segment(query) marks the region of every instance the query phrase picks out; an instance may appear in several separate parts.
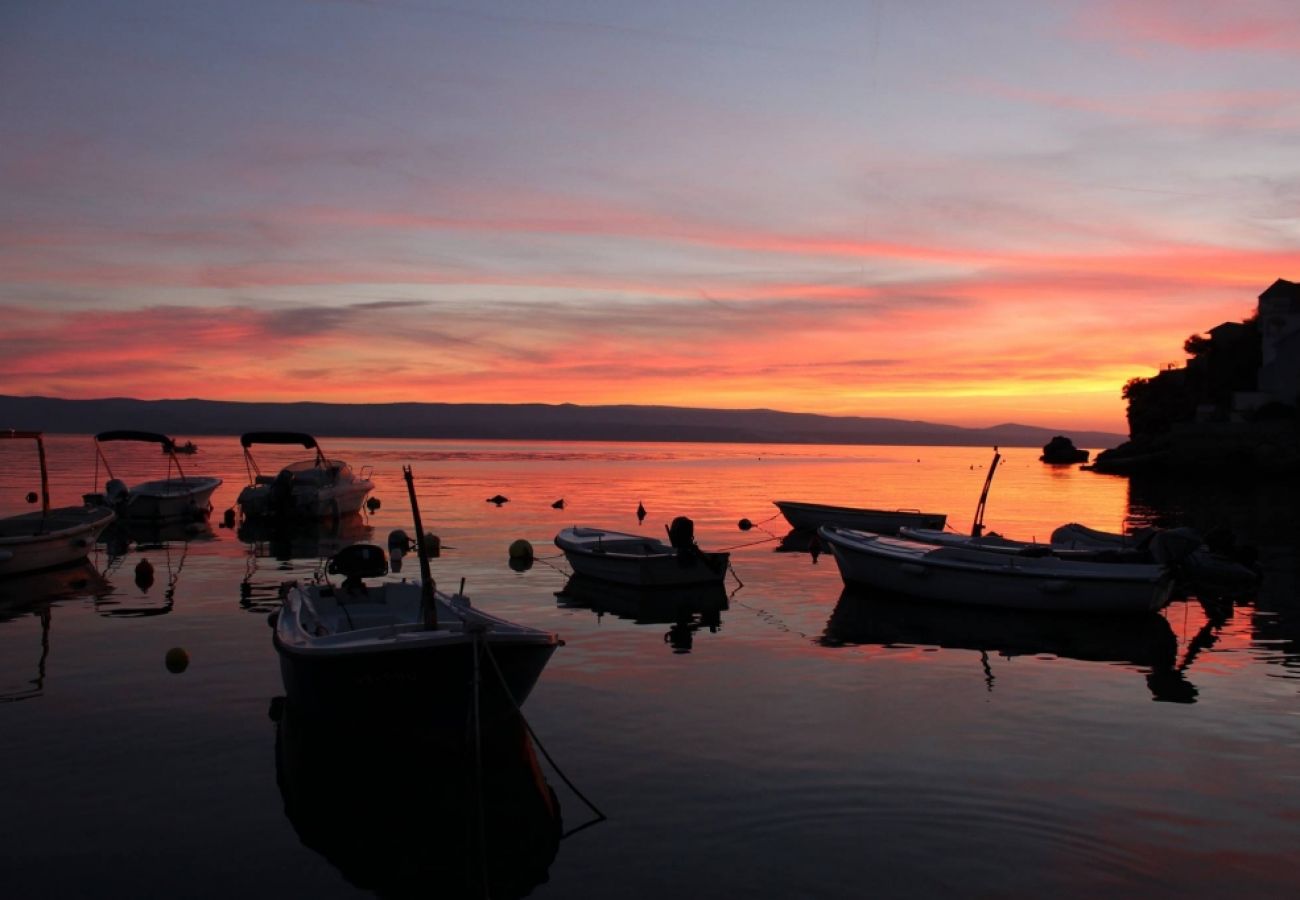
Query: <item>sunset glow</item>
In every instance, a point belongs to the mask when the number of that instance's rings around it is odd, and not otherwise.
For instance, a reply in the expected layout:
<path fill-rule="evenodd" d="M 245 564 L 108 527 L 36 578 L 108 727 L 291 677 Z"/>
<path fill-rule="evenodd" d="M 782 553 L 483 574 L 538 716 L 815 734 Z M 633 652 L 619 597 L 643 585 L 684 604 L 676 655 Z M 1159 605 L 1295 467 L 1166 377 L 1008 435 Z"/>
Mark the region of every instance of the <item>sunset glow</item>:
<path fill-rule="evenodd" d="M 1257 295 L 1278 277 L 1300 279 L 1300 180 L 1294 136 L 1300 123 L 1300 33 L 1292 7 L 1278 2 L 1081 2 L 744 4 L 441 4 L 290 0 L 197 5 L 20 2 L 0 12 L 1 208 L 0 213 L 0 393 L 84 398 L 673 404 L 897 417 L 975 426 L 1009 423 L 1125 431 L 1122 384 L 1180 360 L 1186 336 L 1252 313 Z"/>

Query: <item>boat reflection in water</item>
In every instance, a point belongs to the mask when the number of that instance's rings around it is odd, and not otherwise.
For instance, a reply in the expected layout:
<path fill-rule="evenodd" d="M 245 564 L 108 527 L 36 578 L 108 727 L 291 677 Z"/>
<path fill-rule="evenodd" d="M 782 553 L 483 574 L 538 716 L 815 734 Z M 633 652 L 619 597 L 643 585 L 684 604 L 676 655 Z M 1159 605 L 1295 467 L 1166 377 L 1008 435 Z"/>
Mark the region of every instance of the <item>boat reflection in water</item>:
<path fill-rule="evenodd" d="M 137 557 L 132 575 L 138 594 L 131 598 L 119 591 L 109 591 L 96 596 L 95 609 L 100 616 L 119 618 L 138 618 L 170 614 L 174 610 L 176 590 L 189 553 L 191 542 L 210 542 L 216 538 L 208 521 L 132 521 L 119 519 L 100 536 L 108 558 L 103 575 L 111 575 L 126 565 L 128 555 L 134 551 Z M 159 590 L 153 590 L 159 581 L 164 582 Z"/>
<path fill-rule="evenodd" d="M 1159 614 L 1115 616 L 1043 612 L 990 607 L 968 607 L 924 602 L 901 595 L 846 587 L 831 615 L 819 643 L 832 647 L 857 645 L 902 646 L 928 646 L 979 652 L 987 687 L 992 691 L 995 679 L 989 655 L 1010 658 L 1018 656 L 1052 656 L 1064 659 L 1113 664 L 1144 670 L 1153 700 L 1185 703 L 1194 702 L 1198 691 L 1184 676 L 1193 655 L 1178 665 L 1178 640 L 1167 620 Z"/>
<path fill-rule="evenodd" d="M 51 646 L 52 610 L 60 602 L 89 596 L 97 598 L 111 592 L 111 586 L 88 560 L 58 568 L 0 579 L 0 628 L 34 615 L 40 622 L 39 647 L 32 652 L 34 676 L 18 684 L 8 683 L 8 674 L 0 685 L 0 703 L 12 702 L 40 697 L 44 691 Z M 9 671 L 8 664 L 27 665 L 7 656 L 5 672 Z"/>
<path fill-rule="evenodd" d="M 271 713 L 276 722 L 276 774 L 286 816 L 305 845 L 321 855 L 353 885 L 384 897 L 519 898 L 545 881 L 558 850 L 562 825 L 558 798 L 542 774 L 527 728 L 517 716 L 497 723 L 480 734 L 414 731 L 404 727 L 356 729 L 307 717 L 284 698 L 275 698 Z M 387 765 L 390 770 L 384 782 L 348 780 L 358 766 Z M 394 768 L 398 759 L 410 761 L 409 769 Z"/>
<path fill-rule="evenodd" d="M 703 628 L 714 634 L 721 628 L 721 612 L 729 607 L 728 593 L 722 583 L 659 587 L 634 587 L 574 574 L 556 596 L 558 604 L 567 608 L 587 608 L 601 616 L 607 613 L 640 624 L 667 624 L 671 626 L 662 638 L 674 653 L 690 653 L 695 633 Z"/>
<path fill-rule="evenodd" d="M 289 563 L 296 561 L 310 563 L 312 568 L 323 568 L 324 562 L 349 545 L 370 541 L 374 529 L 362 515 L 350 515 L 337 520 L 298 520 L 248 519 L 240 523 L 236 533 L 240 541 L 247 545 L 248 553 L 245 563 L 245 573 L 240 585 L 240 607 L 251 613 L 269 614 L 279 609 L 283 598 L 283 583 L 302 573 Z"/>

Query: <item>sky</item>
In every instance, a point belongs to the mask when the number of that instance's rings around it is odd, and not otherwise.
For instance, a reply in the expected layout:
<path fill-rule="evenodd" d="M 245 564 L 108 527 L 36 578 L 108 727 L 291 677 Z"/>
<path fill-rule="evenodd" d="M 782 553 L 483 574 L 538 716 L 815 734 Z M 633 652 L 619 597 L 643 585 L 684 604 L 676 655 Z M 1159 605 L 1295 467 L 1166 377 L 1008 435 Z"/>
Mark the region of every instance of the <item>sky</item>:
<path fill-rule="evenodd" d="M 1125 432 L 1123 383 L 1181 361 L 1187 336 L 1252 314 L 1258 294 L 1279 277 L 1300 281 L 1300 19 L 1291 0 L 987 0 L 705 0 L 435 3 L 418 0 L 224 0 L 220 3 L 5 0 L 0 22 L 0 393 L 65 397 L 201 398 L 251 401 L 636 403 L 883 416 L 980 426 L 1007 422 Z"/>

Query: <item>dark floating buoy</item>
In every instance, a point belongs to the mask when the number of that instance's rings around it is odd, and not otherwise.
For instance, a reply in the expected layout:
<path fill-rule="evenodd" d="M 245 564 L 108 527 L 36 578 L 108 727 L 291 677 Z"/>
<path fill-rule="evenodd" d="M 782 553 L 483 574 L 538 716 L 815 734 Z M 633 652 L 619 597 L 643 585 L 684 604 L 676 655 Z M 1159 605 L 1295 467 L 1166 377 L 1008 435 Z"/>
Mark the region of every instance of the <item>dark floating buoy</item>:
<path fill-rule="evenodd" d="M 182 647 L 173 647 L 166 652 L 165 657 L 165 665 L 168 671 L 175 675 L 183 672 L 187 669 L 189 661 L 188 653 Z"/>
<path fill-rule="evenodd" d="M 135 583 L 142 591 L 146 591 L 154 584 L 154 568 L 150 562 L 146 559 L 141 559 L 135 568 Z"/>
<path fill-rule="evenodd" d="M 490 502 L 499 506 L 509 501 L 508 498 L 500 494 L 497 494 L 492 497 L 488 498 L 486 502 Z"/>
<path fill-rule="evenodd" d="M 236 512 L 233 507 L 226 510 L 223 515 L 222 526 L 226 528 L 230 528 L 234 527 L 236 519 Z"/>
<path fill-rule="evenodd" d="M 639 500 L 636 515 L 639 523 L 643 522 L 647 514 L 643 505 Z"/>
<path fill-rule="evenodd" d="M 26 502 L 30 504 L 35 504 L 39 498 L 36 492 L 32 491 L 26 494 Z"/>
<path fill-rule="evenodd" d="M 554 509 L 564 509 L 565 503 L 563 499 L 561 498 L 552 503 L 551 506 Z"/>
<path fill-rule="evenodd" d="M 743 518 L 739 520 L 738 525 L 739 530 L 744 531 L 751 530 L 754 526 L 751 520 L 747 518 Z"/>
<path fill-rule="evenodd" d="M 368 511 L 372 513 L 377 511 L 381 506 L 381 501 L 376 497 L 371 496 L 367 499 L 365 504 Z"/>
<path fill-rule="evenodd" d="M 534 559 L 534 551 L 530 542 L 523 538 L 514 540 L 508 547 L 509 567 L 516 571 L 525 571 L 532 567 Z"/>

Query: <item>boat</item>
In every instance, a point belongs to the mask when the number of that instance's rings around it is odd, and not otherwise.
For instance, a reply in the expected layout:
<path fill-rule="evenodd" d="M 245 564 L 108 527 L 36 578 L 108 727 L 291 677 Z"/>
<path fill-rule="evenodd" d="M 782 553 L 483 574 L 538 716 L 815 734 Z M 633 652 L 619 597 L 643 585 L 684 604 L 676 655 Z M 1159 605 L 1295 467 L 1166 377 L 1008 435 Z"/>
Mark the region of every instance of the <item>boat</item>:
<path fill-rule="evenodd" d="M 1050 555 L 1022 555 L 971 547 L 939 546 L 899 537 L 888 536 L 824 525 L 818 532 L 820 540 L 832 551 L 845 584 L 872 590 L 882 590 L 926 600 L 980 606 L 1077 612 L 1134 614 L 1160 610 L 1169 602 L 1173 581 L 1169 567 L 1154 564 L 1077 561 Z"/>
<path fill-rule="evenodd" d="M 848 507 L 780 500 L 774 503 L 794 529 L 813 532 L 825 524 L 889 535 L 896 534 L 900 527 L 908 526 L 933 529 L 943 529 L 947 521 L 946 514 L 931 513 L 913 509 L 899 509 L 891 510 Z"/>
<path fill-rule="evenodd" d="M 0 439 L 29 439 L 35 441 L 38 452 L 41 486 L 39 495 L 33 491 L 27 495 L 28 502 L 41 504 L 40 510 L 0 518 L 0 576 L 9 576 L 48 569 L 84 560 L 92 549 L 99 534 L 116 519 L 116 512 L 105 507 L 90 505 L 50 508 L 49 486 L 43 435 L 40 431 L 0 431 Z"/>
<path fill-rule="evenodd" d="M 615 583 L 574 573 L 556 595 L 557 603 L 563 607 L 589 609 L 599 617 L 609 614 L 638 625 L 670 625 L 662 640 L 676 653 L 691 652 L 695 633 L 702 628 L 713 634 L 721 630 L 721 613 L 729 608 L 729 597 L 723 584 L 719 582 L 702 584 L 658 587 L 641 587 Z"/>
<path fill-rule="evenodd" d="M 640 587 L 721 584 L 729 568 L 729 552 L 703 552 L 694 544 L 692 520 L 677 516 L 669 530 L 670 543 L 649 537 L 588 526 L 574 526 L 563 529 L 555 535 L 554 542 L 563 552 L 574 573 L 609 582 Z"/>
<path fill-rule="evenodd" d="M 223 481 L 218 476 L 186 475 L 176 454 L 175 445 L 170 437 L 158 433 L 130 430 L 116 430 L 98 433 L 94 438 L 96 453 L 95 483 L 98 484 L 98 469 L 101 461 L 108 477 L 103 493 L 86 494 L 85 499 L 88 503 L 108 506 L 124 519 L 152 521 L 184 520 L 195 521 L 206 519 L 212 509 L 211 496 Z M 143 482 L 130 487 L 114 476 L 103 448 L 104 443 L 131 442 L 159 443 L 168 458 L 167 476 L 161 479 Z"/>
<path fill-rule="evenodd" d="M 325 579 L 287 586 L 280 608 L 273 616 L 273 637 L 286 693 L 292 705 L 317 718 L 409 720 L 461 727 L 474 716 L 485 722 L 519 711 L 561 640 L 555 634 L 499 618 L 472 606 L 462 591 L 451 595 L 435 590 L 417 509 L 416 528 L 421 580 L 366 584 L 389 573 L 385 550 L 374 544 L 354 544 L 331 558 Z M 414 485 L 408 466 L 405 471 L 414 508 Z M 332 574 L 343 578 L 337 585 L 327 578 Z"/>
<path fill-rule="evenodd" d="M 191 440 L 184 443 L 176 443 L 174 446 L 174 452 L 178 454 L 189 455 L 195 455 L 198 451 L 197 447 Z"/>
<path fill-rule="evenodd" d="M 267 517 L 302 519 L 338 518 L 358 514 L 373 487 L 368 466 L 357 474 L 345 461 L 327 458 L 315 438 L 311 434 L 292 432 L 250 432 L 242 435 L 240 439 L 250 483 L 238 495 L 237 503 L 246 518 Z M 256 444 L 271 445 L 296 445 L 315 452 L 313 458 L 296 462 L 283 468 L 275 476 L 263 475 L 250 450 Z"/>

